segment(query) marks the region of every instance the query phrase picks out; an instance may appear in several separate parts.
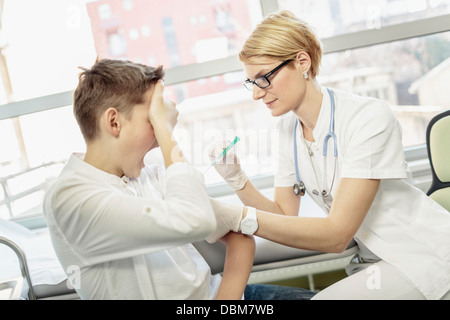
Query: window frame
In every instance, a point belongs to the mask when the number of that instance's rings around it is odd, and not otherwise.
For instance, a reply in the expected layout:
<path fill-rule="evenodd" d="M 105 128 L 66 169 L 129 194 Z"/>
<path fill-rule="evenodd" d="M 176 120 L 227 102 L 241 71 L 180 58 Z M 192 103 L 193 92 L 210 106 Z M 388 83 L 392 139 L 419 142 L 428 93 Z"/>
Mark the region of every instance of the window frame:
<path fill-rule="evenodd" d="M 324 55 L 339 52 L 371 46 L 391 42 L 441 33 L 450 31 L 450 14 L 383 27 L 379 29 L 367 30 L 339 35 L 333 37 L 321 39 L 324 47 Z M 167 69 L 165 75 L 165 81 L 166 85 L 173 85 L 238 71 L 242 71 L 243 69 L 237 55 L 224 58 L 200 63 L 174 67 Z M 73 90 L 59 93 L 0 105 L 0 120 L 17 117 L 31 113 L 43 111 L 70 105 L 72 104 L 72 98 Z M 261 0 L 261 3 L 268 3 L 273 5 L 262 5 L 262 8 L 268 7 L 272 10 L 277 7 L 276 0 Z M 263 12 L 264 17 L 271 12 Z"/>
<path fill-rule="evenodd" d="M 324 46 L 324 55 L 328 54 L 366 47 L 391 42 L 446 32 L 450 31 L 450 14 L 381 27 L 380 29 L 365 30 L 321 39 Z M 166 70 L 165 85 L 172 85 L 244 70 L 236 54 L 229 57 L 206 62 L 174 67 Z M 68 91 L 0 105 L 0 120 L 18 117 L 33 113 L 39 112 L 72 105 L 73 91 Z M 431 181 L 431 173 L 425 144 L 413 147 L 404 148 L 406 159 L 411 167 L 416 185 L 423 190 L 427 188 L 427 184 Z M 232 192 L 224 182 L 208 186 L 208 192 L 213 196 L 222 196 L 232 194 Z M 260 0 L 262 15 L 265 16 L 279 9 L 277 0 Z M 268 188 L 273 186 L 273 175 L 251 177 L 258 188 Z M 38 223 L 33 221 L 32 226 L 42 226 L 43 220 L 38 219 Z M 24 223 L 30 226 L 29 222 L 37 219 L 26 219 Z"/>

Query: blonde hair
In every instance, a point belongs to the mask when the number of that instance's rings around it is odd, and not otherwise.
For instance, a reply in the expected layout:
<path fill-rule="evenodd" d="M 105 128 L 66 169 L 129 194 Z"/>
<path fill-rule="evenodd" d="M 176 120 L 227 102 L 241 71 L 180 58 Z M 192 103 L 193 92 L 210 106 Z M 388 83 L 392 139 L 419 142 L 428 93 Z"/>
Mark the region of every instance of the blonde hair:
<path fill-rule="evenodd" d="M 322 55 L 322 44 L 311 27 L 305 22 L 301 20 L 289 11 L 285 10 L 267 16 L 255 29 L 245 43 L 239 55 L 239 59 L 245 63 L 251 62 L 252 58 L 259 57 L 270 57 L 279 60 L 295 59 L 296 55 L 302 51 L 308 53 L 311 59 L 311 64 L 310 73 L 314 78 L 318 73 Z"/>

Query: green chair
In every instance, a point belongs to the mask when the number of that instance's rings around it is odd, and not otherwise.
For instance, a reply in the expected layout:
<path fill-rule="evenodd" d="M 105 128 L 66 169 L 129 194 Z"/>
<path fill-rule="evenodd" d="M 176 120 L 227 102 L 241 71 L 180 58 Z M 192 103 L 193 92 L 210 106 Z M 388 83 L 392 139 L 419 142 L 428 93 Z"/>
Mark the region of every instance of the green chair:
<path fill-rule="evenodd" d="M 426 134 L 427 150 L 432 172 L 432 183 L 427 195 L 449 211 L 450 211 L 450 109 L 432 118 L 428 125 Z"/>

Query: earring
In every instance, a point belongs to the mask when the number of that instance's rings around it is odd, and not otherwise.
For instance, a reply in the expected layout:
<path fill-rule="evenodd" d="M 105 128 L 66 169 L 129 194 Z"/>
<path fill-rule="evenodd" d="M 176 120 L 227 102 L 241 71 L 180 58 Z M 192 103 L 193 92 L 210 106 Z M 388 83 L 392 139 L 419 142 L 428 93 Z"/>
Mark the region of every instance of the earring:
<path fill-rule="evenodd" d="M 305 71 L 303 75 L 305 80 L 307 80 L 309 77 L 308 73 Z"/>

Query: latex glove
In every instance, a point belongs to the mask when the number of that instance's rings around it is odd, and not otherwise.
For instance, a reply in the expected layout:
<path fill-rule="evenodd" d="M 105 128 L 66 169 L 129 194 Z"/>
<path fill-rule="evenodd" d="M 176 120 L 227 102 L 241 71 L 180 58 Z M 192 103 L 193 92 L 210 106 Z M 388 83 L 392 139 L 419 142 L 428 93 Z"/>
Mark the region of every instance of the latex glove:
<path fill-rule="evenodd" d="M 214 243 L 215 242 L 231 231 L 237 232 L 239 231 L 243 213 L 244 205 L 239 203 L 238 204 L 225 202 L 210 198 L 210 199 L 216 219 L 217 223 L 217 229 L 205 239 L 210 243 Z"/>
<path fill-rule="evenodd" d="M 223 159 L 214 164 L 214 167 L 216 170 L 223 178 L 234 191 L 241 190 L 245 185 L 248 180 L 247 176 L 240 166 L 239 160 L 234 151 L 234 148 L 231 148 L 227 153 Z M 222 153 L 225 148 L 229 145 L 230 141 L 228 142 L 222 141 L 224 142 L 218 142 L 213 144 L 208 147 L 208 155 L 211 163 Z"/>

